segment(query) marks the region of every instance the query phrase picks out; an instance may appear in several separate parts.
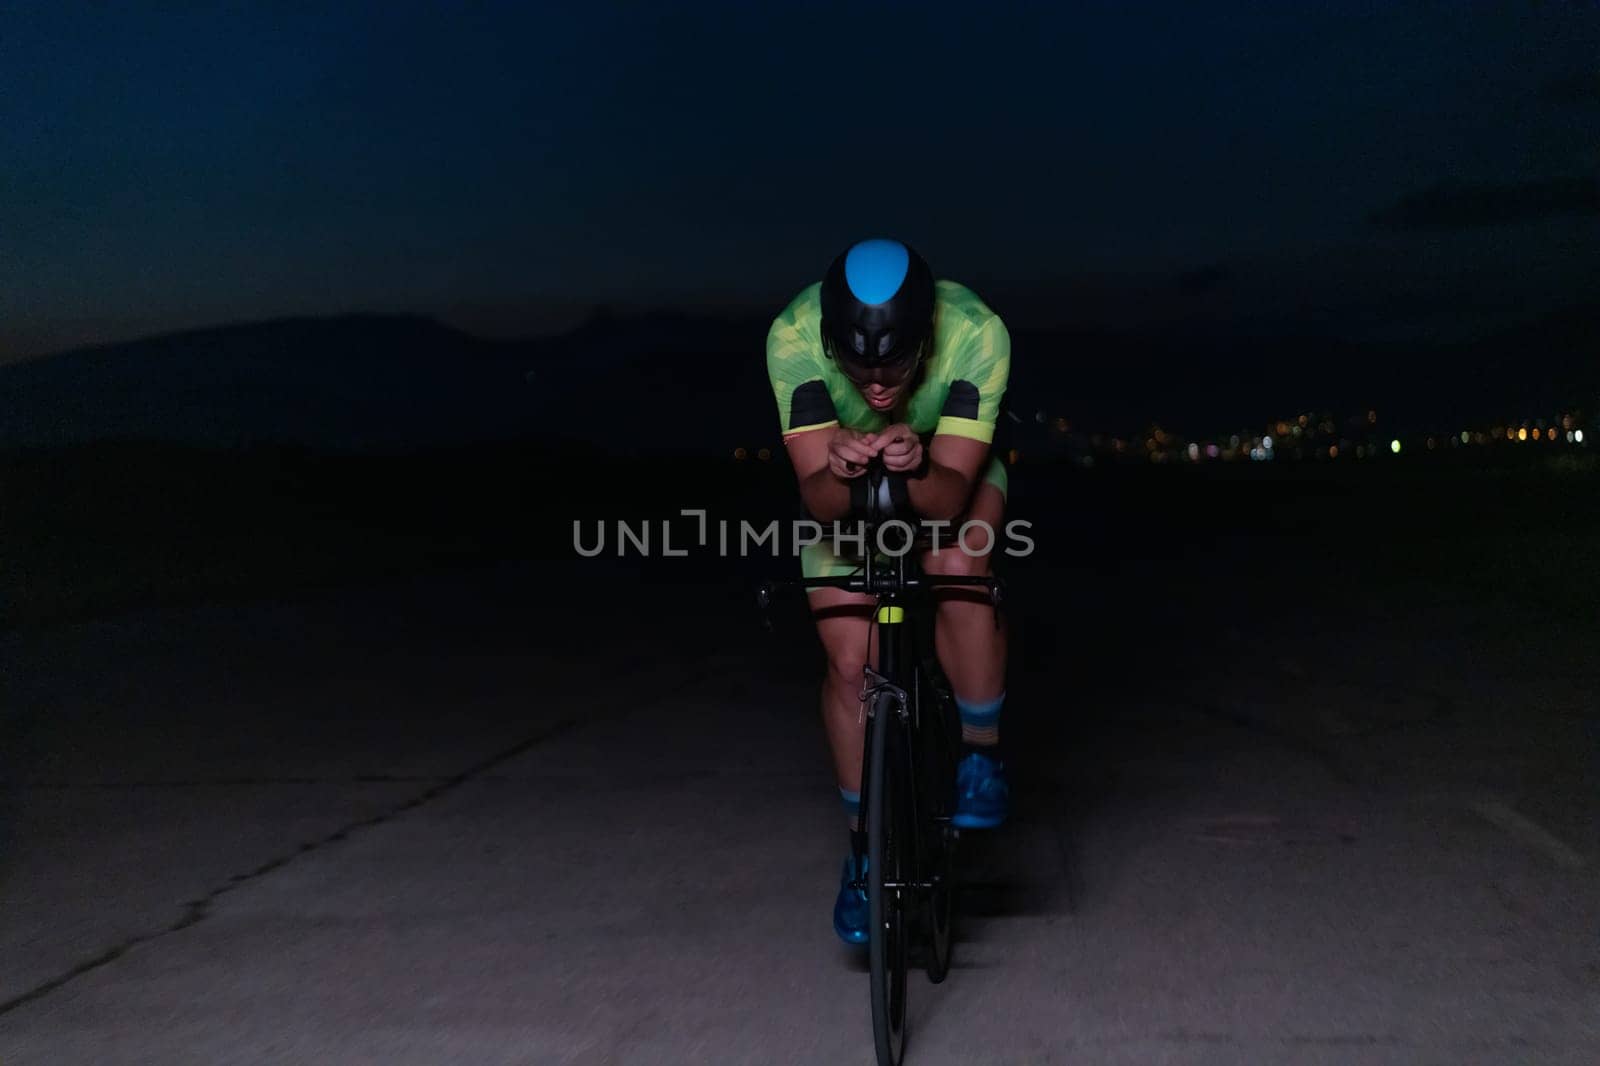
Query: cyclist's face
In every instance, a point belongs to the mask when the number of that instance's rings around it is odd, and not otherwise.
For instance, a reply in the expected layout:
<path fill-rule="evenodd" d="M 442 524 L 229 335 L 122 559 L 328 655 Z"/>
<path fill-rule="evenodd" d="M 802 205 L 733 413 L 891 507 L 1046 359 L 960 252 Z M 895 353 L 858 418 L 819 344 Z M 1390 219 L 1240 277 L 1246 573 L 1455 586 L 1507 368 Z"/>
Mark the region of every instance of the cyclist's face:
<path fill-rule="evenodd" d="M 913 378 L 920 364 L 916 359 L 902 365 L 870 368 L 855 366 L 842 361 L 838 364 L 841 370 L 874 409 L 885 410 L 892 408 L 905 388 Z"/>

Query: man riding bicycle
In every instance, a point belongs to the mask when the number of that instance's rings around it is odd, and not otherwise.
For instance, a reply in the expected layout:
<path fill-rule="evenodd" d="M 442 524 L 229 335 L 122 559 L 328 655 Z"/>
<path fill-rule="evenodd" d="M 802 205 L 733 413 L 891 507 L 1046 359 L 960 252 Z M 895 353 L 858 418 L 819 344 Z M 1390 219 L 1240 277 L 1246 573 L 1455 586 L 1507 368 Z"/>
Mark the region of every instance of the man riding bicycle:
<path fill-rule="evenodd" d="M 881 458 L 897 508 L 925 520 L 950 523 L 921 563 L 928 574 L 988 575 L 989 553 L 1002 526 L 1007 484 L 1005 467 L 989 454 L 1009 372 L 1009 337 L 1001 319 L 970 290 L 950 280 L 936 281 L 923 258 L 900 241 L 877 239 L 858 242 L 834 259 L 822 282 L 805 288 L 773 322 L 767 341 L 767 365 L 787 448 L 808 514 L 824 526 L 847 519 L 863 500 L 868 461 Z M 1006 641 L 987 593 L 947 588 L 937 592 L 935 647 L 960 713 L 964 754 L 958 768 L 954 826 L 971 829 L 996 827 L 1005 820 L 1010 793 L 998 753 L 998 721 L 1005 694 Z M 867 942 L 867 896 L 853 886 L 864 874 L 866 841 L 859 819 L 864 727 L 860 697 L 871 632 L 872 597 L 839 589 L 811 589 L 808 597 L 828 663 L 820 707 L 850 828 L 850 847 L 833 913 L 834 931 L 849 944 Z M 802 569 L 806 577 L 841 576 L 858 569 L 862 560 L 836 554 L 832 538 L 802 549 Z M 967 521 L 986 524 L 965 541 L 976 555 L 956 546 L 956 534 Z"/>

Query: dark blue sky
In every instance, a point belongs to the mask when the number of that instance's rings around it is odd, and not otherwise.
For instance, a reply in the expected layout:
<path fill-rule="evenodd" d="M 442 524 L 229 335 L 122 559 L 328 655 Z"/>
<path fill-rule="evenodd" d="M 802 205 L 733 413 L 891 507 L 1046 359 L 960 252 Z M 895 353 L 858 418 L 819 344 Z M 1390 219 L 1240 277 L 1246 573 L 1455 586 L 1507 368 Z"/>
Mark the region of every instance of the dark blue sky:
<path fill-rule="evenodd" d="M 418 310 L 492 332 L 535 331 L 588 304 L 770 307 L 787 299 L 852 238 L 890 232 L 921 246 L 940 274 L 973 283 L 1006 313 L 1036 321 L 1130 322 L 1201 313 L 1247 328 L 1317 320 L 1351 334 L 1397 334 L 1559 306 L 1590 295 L 1600 276 L 1593 184 L 1600 124 L 1600 9 L 1591 3 L 1425 3 L 1210 4 L 944 5 L 667 5 L 311 4 L 8 4 L 0 56 L 0 361 L 70 344 L 230 320 L 353 310 Z"/>

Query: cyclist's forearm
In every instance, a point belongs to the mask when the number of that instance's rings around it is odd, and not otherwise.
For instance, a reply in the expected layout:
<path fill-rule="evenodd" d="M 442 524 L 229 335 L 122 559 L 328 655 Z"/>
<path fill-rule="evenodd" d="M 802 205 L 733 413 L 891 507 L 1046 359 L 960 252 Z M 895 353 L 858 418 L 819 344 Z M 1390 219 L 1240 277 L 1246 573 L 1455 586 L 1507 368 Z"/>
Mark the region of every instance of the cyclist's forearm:
<path fill-rule="evenodd" d="M 924 518 L 937 521 L 953 521 L 965 512 L 973 487 L 972 479 L 961 471 L 941 464 L 930 459 L 923 476 L 907 479 L 907 488 L 914 512 Z"/>
<path fill-rule="evenodd" d="M 848 517 L 851 511 L 851 499 L 849 485 L 835 476 L 831 470 L 825 467 L 801 479 L 800 489 L 803 502 L 808 513 L 817 521 L 826 523 L 842 520 Z"/>

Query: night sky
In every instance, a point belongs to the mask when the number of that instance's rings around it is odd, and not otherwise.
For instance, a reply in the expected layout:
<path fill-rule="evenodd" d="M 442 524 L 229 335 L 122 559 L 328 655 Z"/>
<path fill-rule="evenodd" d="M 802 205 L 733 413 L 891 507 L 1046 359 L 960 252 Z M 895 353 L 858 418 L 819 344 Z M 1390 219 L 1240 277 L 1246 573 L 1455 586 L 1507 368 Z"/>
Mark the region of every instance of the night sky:
<path fill-rule="evenodd" d="M 357 310 L 422 312 L 495 335 L 551 329 L 594 304 L 774 310 L 852 239 L 886 232 L 918 244 L 940 274 L 970 283 L 1009 317 L 1032 323 L 1153 321 L 1202 313 L 1250 330 L 1311 322 L 1359 339 L 1459 330 L 1591 299 L 1600 271 L 1594 174 L 1600 153 L 1600 6 L 1576 3 L 1440 3 L 1084 4 L 1004 14 L 987 5 L 627 5 L 385 5 L 7 4 L 0 48 L 0 361 L 76 344 L 225 321 Z"/>

